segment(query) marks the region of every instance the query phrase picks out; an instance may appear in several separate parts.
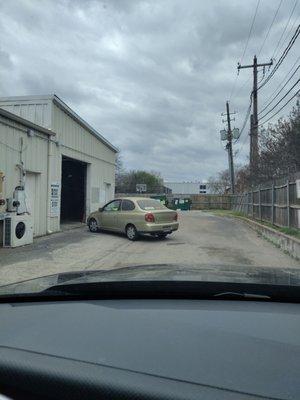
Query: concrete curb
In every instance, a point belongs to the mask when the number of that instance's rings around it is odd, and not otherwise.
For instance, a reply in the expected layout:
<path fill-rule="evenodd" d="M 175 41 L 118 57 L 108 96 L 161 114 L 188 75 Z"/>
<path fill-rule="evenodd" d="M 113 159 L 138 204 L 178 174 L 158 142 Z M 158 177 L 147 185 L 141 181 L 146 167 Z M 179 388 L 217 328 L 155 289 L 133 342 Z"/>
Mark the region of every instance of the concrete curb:
<path fill-rule="evenodd" d="M 291 236 L 287 235 L 272 228 L 259 223 L 259 222 L 254 221 L 247 218 L 238 216 L 233 216 L 243 221 L 249 225 L 253 229 L 259 233 L 265 238 L 287 253 L 295 259 L 300 260 L 300 240 Z"/>

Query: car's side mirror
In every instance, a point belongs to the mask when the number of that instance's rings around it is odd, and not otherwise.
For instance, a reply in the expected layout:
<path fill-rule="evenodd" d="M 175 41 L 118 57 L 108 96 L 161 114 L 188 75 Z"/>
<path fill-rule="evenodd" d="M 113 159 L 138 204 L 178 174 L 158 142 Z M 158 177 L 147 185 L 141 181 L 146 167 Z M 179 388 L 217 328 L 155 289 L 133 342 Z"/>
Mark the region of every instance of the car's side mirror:
<path fill-rule="evenodd" d="M 103 211 L 103 207 L 100 207 L 98 211 L 101 212 Z"/>

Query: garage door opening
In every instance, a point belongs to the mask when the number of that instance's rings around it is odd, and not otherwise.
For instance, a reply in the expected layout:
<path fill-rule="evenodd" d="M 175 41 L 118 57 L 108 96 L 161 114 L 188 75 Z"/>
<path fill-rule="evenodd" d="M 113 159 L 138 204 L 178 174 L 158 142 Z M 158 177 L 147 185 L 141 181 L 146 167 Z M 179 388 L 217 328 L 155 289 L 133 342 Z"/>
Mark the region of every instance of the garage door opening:
<path fill-rule="evenodd" d="M 74 159 L 63 156 L 62 159 L 62 171 L 61 194 L 61 223 L 85 222 L 86 216 L 86 209 L 85 205 L 86 201 L 86 178 L 87 164 Z"/>

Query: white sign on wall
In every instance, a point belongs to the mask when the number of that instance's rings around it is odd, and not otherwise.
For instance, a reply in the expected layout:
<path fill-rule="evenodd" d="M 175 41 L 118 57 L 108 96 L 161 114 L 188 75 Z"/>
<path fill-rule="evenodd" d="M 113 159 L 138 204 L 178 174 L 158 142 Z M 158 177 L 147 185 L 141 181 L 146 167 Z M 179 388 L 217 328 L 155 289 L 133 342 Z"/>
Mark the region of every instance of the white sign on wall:
<path fill-rule="evenodd" d="M 145 184 L 136 184 L 136 192 L 140 193 L 148 191 L 147 190 L 147 185 Z"/>
<path fill-rule="evenodd" d="M 297 199 L 300 199 L 300 179 L 296 179 L 296 191 Z"/>
<path fill-rule="evenodd" d="M 59 216 L 60 208 L 60 183 L 58 182 L 52 182 L 51 184 L 50 203 L 50 216 L 53 217 L 57 217 Z"/>

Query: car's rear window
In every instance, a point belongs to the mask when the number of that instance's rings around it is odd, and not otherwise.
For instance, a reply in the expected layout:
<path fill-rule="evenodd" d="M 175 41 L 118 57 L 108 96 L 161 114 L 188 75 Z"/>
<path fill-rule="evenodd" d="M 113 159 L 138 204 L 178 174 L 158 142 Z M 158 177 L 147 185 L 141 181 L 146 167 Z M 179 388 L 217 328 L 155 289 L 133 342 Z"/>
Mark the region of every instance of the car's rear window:
<path fill-rule="evenodd" d="M 166 208 L 165 206 L 161 204 L 159 200 L 150 199 L 147 199 L 143 200 L 138 200 L 137 202 L 140 208 L 146 211 L 155 210 L 162 210 Z"/>

